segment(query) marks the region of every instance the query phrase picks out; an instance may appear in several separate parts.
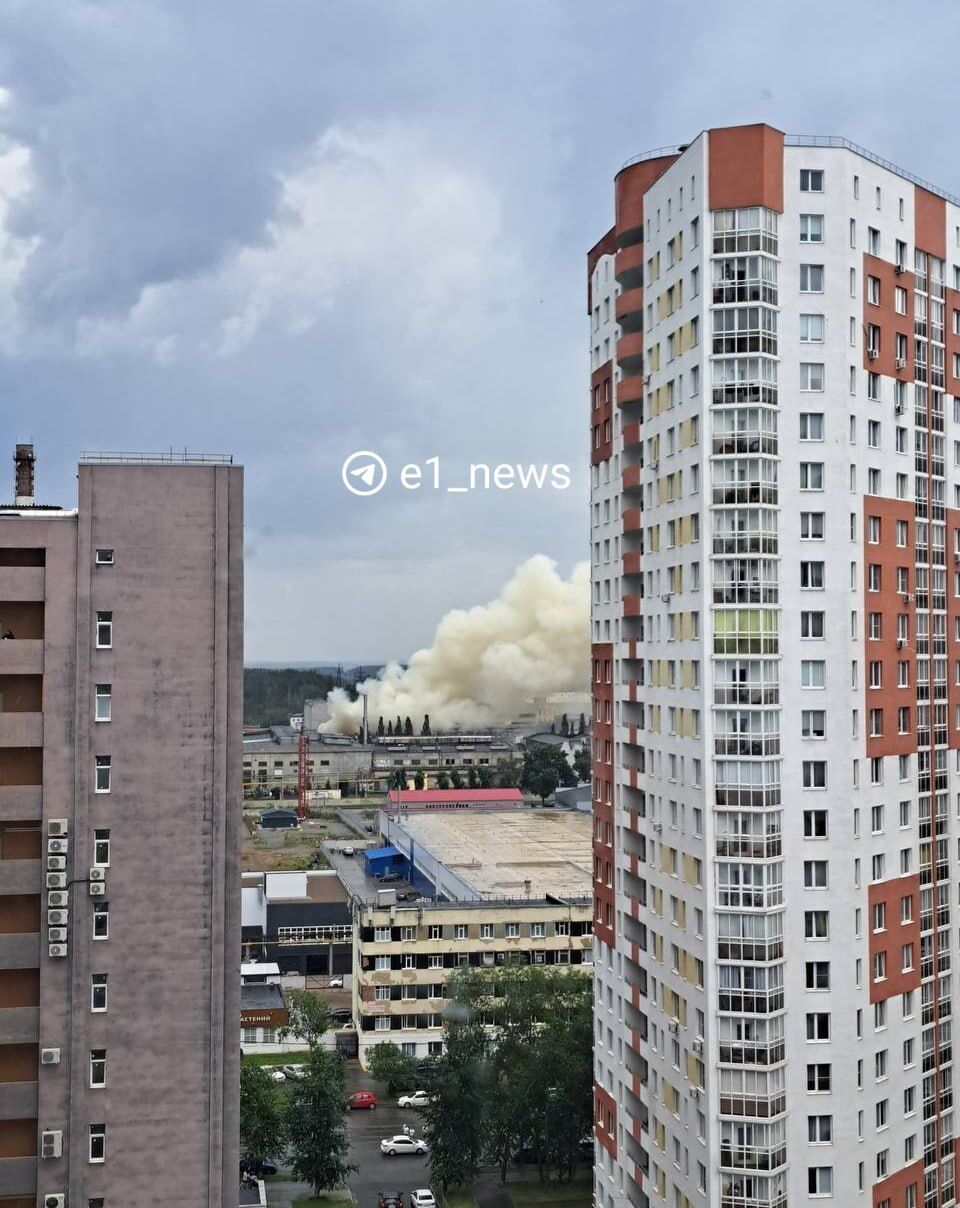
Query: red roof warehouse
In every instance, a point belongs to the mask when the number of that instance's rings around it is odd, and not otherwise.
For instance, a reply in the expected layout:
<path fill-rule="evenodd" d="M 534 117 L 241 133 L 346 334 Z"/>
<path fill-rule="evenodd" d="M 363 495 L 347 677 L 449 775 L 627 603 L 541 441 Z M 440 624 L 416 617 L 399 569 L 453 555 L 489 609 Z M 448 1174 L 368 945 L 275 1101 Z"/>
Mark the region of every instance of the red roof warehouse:
<path fill-rule="evenodd" d="M 518 788 L 470 788 L 464 789 L 389 791 L 385 809 L 396 809 L 400 803 L 404 810 L 459 809 L 494 809 L 499 810 L 517 808 L 523 805 L 523 795 Z"/>

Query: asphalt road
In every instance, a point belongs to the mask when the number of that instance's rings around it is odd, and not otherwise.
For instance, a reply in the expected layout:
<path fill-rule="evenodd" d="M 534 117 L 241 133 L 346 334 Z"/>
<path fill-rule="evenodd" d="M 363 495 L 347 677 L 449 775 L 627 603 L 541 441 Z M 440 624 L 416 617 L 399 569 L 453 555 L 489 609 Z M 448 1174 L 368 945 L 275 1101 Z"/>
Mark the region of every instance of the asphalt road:
<path fill-rule="evenodd" d="M 380 1087 L 353 1062 L 347 1066 L 347 1081 L 349 1090 L 371 1089 L 378 1094 L 379 1103 L 376 1109 L 350 1112 L 351 1145 L 350 1160 L 360 1168 L 349 1178 L 348 1185 L 355 1195 L 358 1208 L 376 1208 L 380 1191 L 403 1191 L 408 1203 L 410 1190 L 430 1186 L 425 1157 L 410 1155 L 386 1156 L 380 1152 L 380 1141 L 385 1137 L 401 1133 L 404 1125 L 416 1128 L 418 1135 L 422 1130 L 421 1114 L 415 1109 L 397 1108 L 395 1097 L 381 1094 Z"/>

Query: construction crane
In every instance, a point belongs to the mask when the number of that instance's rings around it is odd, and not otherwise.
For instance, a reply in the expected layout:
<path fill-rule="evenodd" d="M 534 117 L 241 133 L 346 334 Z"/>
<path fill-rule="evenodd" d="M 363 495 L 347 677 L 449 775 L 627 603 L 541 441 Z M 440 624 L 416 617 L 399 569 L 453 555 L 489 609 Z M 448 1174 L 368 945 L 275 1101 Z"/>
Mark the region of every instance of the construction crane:
<path fill-rule="evenodd" d="M 308 766 L 309 740 L 307 728 L 304 722 L 300 728 L 298 744 L 298 764 L 297 787 L 298 791 L 297 814 L 298 819 L 302 820 L 307 817 Z"/>

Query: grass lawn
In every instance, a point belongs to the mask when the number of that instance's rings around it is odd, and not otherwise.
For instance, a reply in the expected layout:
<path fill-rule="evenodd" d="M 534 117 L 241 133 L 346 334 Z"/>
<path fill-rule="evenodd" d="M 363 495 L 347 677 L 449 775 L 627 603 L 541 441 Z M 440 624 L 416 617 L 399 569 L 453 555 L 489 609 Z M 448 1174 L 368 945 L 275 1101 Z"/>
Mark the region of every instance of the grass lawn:
<path fill-rule="evenodd" d="M 592 1180 L 576 1179 L 572 1182 L 553 1182 L 542 1184 L 538 1182 L 508 1182 L 507 1187 L 514 1202 L 515 1208 L 526 1208 L 534 1205 L 567 1206 L 567 1208 L 589 1208 L 593 1201 Z"/>
<path fill-rule="evenodd" d="M 450 1192 L 445 1198 L 440 1200 L 439 1202 L 446 1205 L 446 1208 L 475 1208 L 475 1201 L 472 1195 L 468 1193 L 458 1192 Z"/>
<path fill-rule="evenodd" d="M 325 1205 L 336 1204 L 350 1204 L 354 1203 L 351 1193 L 345 1190 L 335 1190 L 322 1193 L 319 1199 L 311 1196 L 294 1200 L 293 1204 L 298 1205 L 302 1208 L 321 1208 Z"/>
<path fill-rule="evenodd" d="M 240 1061 L 245 1065 L 278 1066 L 301 1063 L 309 1050 L 305 1048 L 301 1050 L 292 1050 L 281 1053 L 244 1053 Z"/>

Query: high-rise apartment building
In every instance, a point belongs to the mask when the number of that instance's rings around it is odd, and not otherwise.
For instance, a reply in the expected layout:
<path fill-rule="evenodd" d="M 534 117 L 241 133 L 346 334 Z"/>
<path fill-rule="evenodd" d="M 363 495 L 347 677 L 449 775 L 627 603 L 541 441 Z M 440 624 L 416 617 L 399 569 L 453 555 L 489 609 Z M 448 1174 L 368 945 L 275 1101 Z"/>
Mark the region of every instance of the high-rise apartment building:
<path fill-rule="evenodd" d="M 707 131 L 687 145 L 641 155 L 616 175 L 616 226 L 589 252 L 592 448 L 597 1204 L 705 1208 L 792 1208 L 828 1200 L 847 1208 L 943 1208 L 956 1202 L 952 1022 L 958 991 L 951 967 L 960 936 L 960 201 L 843 139 L 792 137 L 759 125 Z"/>
<path fill-rule="evenodd" d="M 177 1204 L 200 1208 L 234 1208 L 238 1201 L 238 1120 L 240 893 L 238 851 L 242 708 L 242 470 L 221 460 L 102 457 L 80 463 L 78 509 L 41 506 L 32 497 L 32 448 L 18 447 L 16 501 L 0 507 L 0 1204 L 5 1208 L 151 1208 Z"/>

